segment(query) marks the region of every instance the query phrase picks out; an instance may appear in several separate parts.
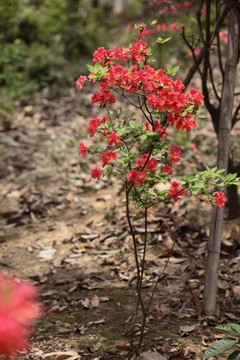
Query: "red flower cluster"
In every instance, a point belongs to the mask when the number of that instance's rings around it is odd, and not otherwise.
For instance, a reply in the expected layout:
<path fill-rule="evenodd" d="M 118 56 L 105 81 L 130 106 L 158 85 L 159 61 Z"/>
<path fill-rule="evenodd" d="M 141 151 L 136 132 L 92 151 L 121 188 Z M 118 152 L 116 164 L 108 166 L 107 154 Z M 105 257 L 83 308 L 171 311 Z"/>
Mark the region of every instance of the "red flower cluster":
<path fill-rule="evenodd" d="M 201 50 L 197 45 L 194 50 L 194 53 L 196 57 L 200 52 Z M 193 56 L 193 54 L 191 50 L 192 49 L 188 49 L 188 56 Z"/>
<path fill-rule="evenodd" d="M 135 187 L 136 186 L 139 184 L 143 184 L 145 182 L 146 178 L 146 173 L 144 171 L 140 172 L 139 173 L 136 169 L 128 171 L 128 174 L 127 181 L 133 181 Z"/>
<path fill-rule="evenodd" d="M 100 180 L 101 174 L 101 170 L 97 167 L 96 167 L 92 169 L 91 172 L 91 177 L 94 179 Z"/>
<path fill-rule="evenodd" d="M 36 300 L 36 289 L 31 285 L 9 277 L 0 274 L 0 355 L 11 356 L 17 351 L 21 351 L 28 348 L 29 332 L 30 332 L 33 321 L 39 317 L 42 311 L 41 306 Z"/>
<path fill-rule="evenodd" d="M 116 101 L 115 95 L 111 94 L 111 91 L 106 89 L 107 88 L 102 88 L 101 90 L 100 88 L 99 94 L 96 90 L 95 92 L 91 99 L 92 103 L 96 103 L 101 106 L 103 107 L 106 103 L 115 103 Z"/>
<path fill-rule="evenodd" d="M 181 150 L 176 146 L 178 145 L 172 145 L 170 152 L 171 155 L 169 156 L 170 160 L 170 165 L 174 164 L 179 162 L 180 158 Z"/>
<path fill-rule="evenodd" d="M 227 199 L 225 198 L 227 197 L 225 197 L 223 192 L 217 192 L 215 193 L 214 193 L 213 197 L 214 203 L 218 206 L 218 210 L 219 209 L 224 206 Z"/>
<path fill-rule="evenodd" d="M 120 135 L 119 137 L 116 133 L 117 132 L 112 131 L 111 132 L 108 138 L 109 142 L 108 140 L 108 144 L 110 147 L 113 143 L 117 146 L 119 146 Z"/>
<path fill-rule="evenodd" d="M 84 145 L 85 144 L 81 142 L 78 147 L 79 149 L 79 155 L 83 155 L 87 156 L 88 152 L 88 150 L 86 146 Z"/>
<path fill-rule="evenodd" d="M 148 159 L 148 155 L 147 153 L 142 155 L 141 156 L 137 162 L 136 161 L 135 168 L 142 168 L 146 163 L 146 165 L 144 169 L 145 171 L 149 170 L 155 172 L 158 164 L 156 159 L 154 158 L 150 158 L 148 161 L 147 160 Z"/>
<path fill-rule="evenodd" d="M 87 130 L 90 134 L 90 137 L 92 137 L 96 134 L 95 133 L 98 129 L 98 128 L 101 124 L 105 124 L 106 121 L 110 122 L 110 121 L 106 116 L 102 116 L 101 120 L 97 117 L 95 117 L 91 119 L 88 125 Z"/>
<path fill-rule="evenodd" d="M 164 167 L 163 165 L 161 169 L 162 173 L 166 173 L 170 175 L 174 174 L 173 173 L 172 169 L 167 163 Z"/>
<path fill-rule="evenodd" d="M 119 60 L 123 62 L 129 58 L 129 54 L 128 49 L 129 48 L 123 47 L 120 48 L 116 47 L 113 49 L 107 50 L 103 47 L 99 47 L 94 53 L 93 56 L 93 63 L 96 64 L 99 60 L 102 66 L 105 66 L 115 60 Z"/>
<path fill-rule="evenodd" d="M 167 12 L 171 12 L 171 14 L 176 15 L 178 11 L 179 10 L 183 10 L 188 7 L 192 5 L 192 2 L 186 1 L 185 1 L 181 4 L 172 5 L 170 1 L 168 0 L 154 0 L 155 3 L 162 5 L 163 4 L 167 4 L 161 8 L 161 11 L 167 13 Z M 169 6 L 166 6 L 167 5 Z"/>
<path fill-rule="evenodd" d="M 128 47 L 117 47 L 108 50 L 103 47 L 98 48 L 94 53 L 93 58 L 93 64 L 99 62 L 105 68 L 102 73 L 102 77 L 99 81 L 99 91 L 95 91 L 91 99 L 92 102 L 104 106 L 108 103 L 114 103 L 116 99 L 112 92 L 113 89 L 121 93 L 130 94 L 136 94 L 139 99 L 143 98 L 147 113 L 152 115 L 144 123 L 146 128 L 145 132 L 154 132 L 159 134 L 159 142 L 166 140 L 166 130 L 168 125 L 175 126 L 180 130 L 190 132 L 196 125 L 196 112 L 203 99 L 202 93 L 194 89 L 189 89 L 188 93 L 183 93 L 184 85 L 178 78 L 173 80 L 165 70 L 152 68 L 148 63 L 151 52 L 146 42 L 140 39 L 134 42 Z M 126 146 L 125 141 L 125 135 L 121 143 L 121 137 L 112 125 L 111 121 L 105 117 L 99 118 L 94 116 L 89 123 L 87 129 L 91 137 L 95 136 L 96 132 L 99 137 L 100 141 L 107 142 L 108 147 L 113 145 L 119 147 L 124 156 L 123 148 Z M 146 153 L 139 157 L 133 170 L 128 170 L 127 181 L 133 181 L 134 185 L 142 184 L 146 181 L 147 171 L 151 180 L 158 181 L 156 174 L 158 163 L 161 165 L 162 159 L 153 157 Z M 181 151 L 176 145 L 173 145 L 169 152 L 170 165 L 161 166 L 161 172 L 172 176 L 172 165 L 179 162 Z M 103 168 L 118 158 L 116 151 L 105 149 L 100 157 L 100 161 Z M 171 182 L 171 186 L 168 197 L 173 197 L 176 202 L 179 196 L 185 194 L 184 189 L 178 189 L 181 184 L 176 182 Z M 92 178 L 99 180 L 101 176 L 101 170 L 96 166 L 91 173 Z M 80 142 L 79 149 L 79 154 L 87 155 L 88 150 L 84 144 Z M 80 88 L 85 81 L 85 77 L 80 77 L 77 84 Z M 145 138 L 153 136 L 155 142 L 154 134 L 146 134 Z M 89 81 L 94 80 L 94 73 L 89 77 Z M 105 128 L 101 125 L 107 122 L 110 122 Z M 143 31 L 143 27 L 139 26 L 139 31 Z M 173 31 L 177 28 L 175 23 Z"/>
<path fill-rule="evenodd" d="M 87 79 L 87 77 L 85 76 L 81 76 L 77 79 L 76 84 L 77 88 L 80 88 L 78 89 L 82 88 L 82 87 L 84 83 Z"/>
<path fill-rule="evenodd" d="M 173 199 L 176 203 L 179 199 L 179 196 L 185 196 L 185 190 L 183 189 L 179 189 L 179 188 L 181 185 L 182 184 L 176 181 L 172 181 L 174 182 L 170 182 L 171 188 L 170 186 L 169 192 L 167 196 L 167 198 L 173 198 Z"/>
<path fill-rule="evenodd" d="M 110 90 L 112 87 L 124 89 L 126 93 L 130 94 L 135 93 L 138 95 L 145 96 L 146 102 L 153 110 L 166 111 L 168 116 L 168 122 L 173 126 L 175 123 L 180 130 L 185 130 L 190 131 L 191 128 L 196 126 L 195 119 L 192 119 L 190 112 L 186 112 L 185 116 L 180 116 L 185 108 L 193 104 L 196 109 L 201 104 L 203 97 L 201 93 L 194 89 L 190 89 L 188 94 L 183 94 L 184 86 L 179 78 L 174 81 L 169 77 L 165 71 L 161 69 L 157 70 L 149 65 L 144 65 L 149 58 L 148 47 L 146 43 L 140 39 L 132 43 L 130 47 L 124 47 L 107 50 L 102 47 L 95 51 L 93 59 L 93 63 L 99 62 L 104 66 L 108 65 L 108 70 L 99 83 L 100 89 L 98 93 L 96 90 L 91 99 L 92 103 L 96 103 L 103 107 L 107 103 L 113 103 L 117 100 Z M 127 59 L 133 66 L 128 70 L 123 64 Z M 120 60 L 123 65 L 115 62 Z M 142 67 L 136 65 L 142 63 Z"/>
<path fill-rule="evenodd" d="M 177 25 L 176 22 L 173 22 L 172 24 L 168 26 L 166 23 L 162 23 L 153 25 L 153 30 L 151 29 L 149 29 L 145 26 L 140 32 L 140 28 L 141 24 L 140 25 L 135 31 L 139 34 L 141 33 L 141 38 L 144 38 L 148 36 L 157 36 L 158 33 L 159 35 L 159 31 L 170 32 L 174 32 L 183 30 L 182 29 L 183 25 Z M 129 23 L 128 28 L 132 28 L 133 27 L 131 23 L 130 25 Z"/>
<path fill-rule="evenodd" d="M 112 150 L 108 150 L 108 151 L 103 153 L 100 159 L 100 162 L 102 162 L 102 166 L 104 167 L 111 161 L 113 161 L 117 159 L 117 154 L 116 152 Z"/>

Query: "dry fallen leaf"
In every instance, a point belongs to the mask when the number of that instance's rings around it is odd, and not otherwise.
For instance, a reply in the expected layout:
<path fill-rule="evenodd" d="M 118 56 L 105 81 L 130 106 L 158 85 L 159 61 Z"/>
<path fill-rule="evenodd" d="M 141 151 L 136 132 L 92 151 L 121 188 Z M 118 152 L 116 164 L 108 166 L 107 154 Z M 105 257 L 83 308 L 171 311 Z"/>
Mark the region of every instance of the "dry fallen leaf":
<path fill-rule="evenodd" d="M 99 299 L 97 295 L 95 294 L 92 299 L 91 302 L 91 304 L 93 308 L 97 308 L 99 305 Z"/>
<path fill-rule="evenodd" d="M 81 359 L 80 355 L 77 352 L 73 351 L 70 351 L 66 352 L 54 352 L 43 355 L 42 358 L 45 360 L 79 360 Z"/>
<path fill-rule="evenodd" d="M 67 195 L 66 198 L 67 201 L 69 202 L 73 201 L 74 197 L 74 193 L 70 191 Z"/>
<path fill-rule="evenodd" d="M 90 302 L 89 298 L 85 298 L 84 300 L 80 300 L 81 305 L 85 308 L 89 308 L 89 304 Z"/>
<path fill-rule="evenodd" d="M 232 286 L 232 288 L 233 294 L 236 299 L 240 300 L 240 286 L 237 285 L 235 286 L 236 285 Z"/>
<path fill-rule="evenodd" d="M 115 348 L 119 350 L 128 351 L 130 348 L 130 343 L 128 341 L 120 340 L 121 341 L 117 341 L 115 344 Z"/>

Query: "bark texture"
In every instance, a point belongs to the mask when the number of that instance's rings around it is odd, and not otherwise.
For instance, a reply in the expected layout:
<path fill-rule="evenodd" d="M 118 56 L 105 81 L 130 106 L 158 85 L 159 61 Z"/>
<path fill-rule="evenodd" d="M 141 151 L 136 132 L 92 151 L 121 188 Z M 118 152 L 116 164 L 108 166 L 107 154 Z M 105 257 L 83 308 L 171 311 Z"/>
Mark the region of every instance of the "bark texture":
<path fill-rule="evenodd" d="M 232 119 L 235 81 L 238 56 L 238 45 L 239 27 L 238 8 L 231 8 L 230 12 L 228 30 L 228 40 L 227 55 L 224 80 L 220 114 L 220 118 L 218 140 L 218 160 L 217 164 L 219 169 L 228 169 L 229 149 L 229 145 L 230 133 L 232 125 Z M 212 211 L 210 231 L 210 235 L 208 245 L 206 272 L 203 301 L 203 310 L 206 315 L 215 315 L 219 263 L 220 257 L 223 217 L 223 207 L 219 211 L 215 206 Z M 226 189 L 219 189 L 223 191 Z"/>

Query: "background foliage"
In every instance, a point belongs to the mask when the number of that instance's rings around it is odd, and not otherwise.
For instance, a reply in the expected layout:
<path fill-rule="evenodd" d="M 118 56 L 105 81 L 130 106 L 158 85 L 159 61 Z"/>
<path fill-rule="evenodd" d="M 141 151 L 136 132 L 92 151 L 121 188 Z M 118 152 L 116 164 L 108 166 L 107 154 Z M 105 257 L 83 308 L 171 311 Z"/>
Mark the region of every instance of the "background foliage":
<path fill-rule="evenodd" d="M 11 0 L 0 2 L 0 76 L 1 96 L 5 101 L 5 108 L 9 105 L 7 98 L 25 100 L 36 90 L 44 86 L 53 85 L 58 88 L 75 78 L 80 71 L 85 71 L 85 64 L 89 59 L 96 47 L 106 42 L 107 30 L 114 26 L 108 15 L 109 8 L 98 6 L 93 1 L 83 0 Z"/>
<path fill-rule="evenodd" d="M 62 89 L 68 83 L 72 84 L 79 74 L 86 72 L 86 66 L 96 48 L 100 46 L 111 46 L 127 44 L 134 39 L 132 28 L 134 23 L 158 19 L 158 25 L 152 30 L 156 32 L 147 34 L 146 41 L 152 36 L 172 37 L 171 46 L 163 47 L 156 59 L 157 66 L 174 65 L 168 62 L 171 58 L 176 63 L 183 63 L 186 70 L 186 62 L 192 62 L 187 52 L 187 47 L 182 43 L 180 26 L 187 23 L 186 35 L 193 38 L 190 40 L 194 43 L 197 36 L 197 23 L 193 5 L 176 14 L 170 7 L 168 12 L 162 11 L 163 6 L 158 4 L 156 0 L 128 0 L 124 1 L 86 0 L 12 0 L 6 1 L 0 0 L 0 91 L 1 99 L 0 106 L 6 110 L 10 110 L 12 100 L 28 101 L 30 96 L 37 90 L 46 86 L 51 86 L 53 93 Z M 166 29 L 163 29 L 162 24 L 166 24 Z M 195 33 L 195 39 L 191 36 Z"/>

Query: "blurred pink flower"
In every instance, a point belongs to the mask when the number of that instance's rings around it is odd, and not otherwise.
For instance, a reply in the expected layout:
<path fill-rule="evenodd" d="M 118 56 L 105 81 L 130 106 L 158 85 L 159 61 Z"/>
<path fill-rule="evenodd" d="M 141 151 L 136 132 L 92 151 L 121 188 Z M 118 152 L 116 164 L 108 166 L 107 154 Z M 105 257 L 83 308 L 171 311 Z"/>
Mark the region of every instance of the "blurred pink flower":
<path fill-rule="evenodd" d="M 37 294 L 34 286 L 28 283 L 24 283 L 17 279 L 13 279 L 0 273 L 0 355 L 11 356 L 17 351 L 20 351 L 28 348 L 29 335 L 33 321 L 42 315 L 42 306 L 37 302 L 36 297 Z"/>
<path fill-rule="evenodd" d="M 197 45 L 194 50 L 194 53 L 196 57 L 200 52 L 201 50 Z M 193 56 L 192 52 L 189 48 L 188 50 L 188 54 L 189 56 Z"/>

